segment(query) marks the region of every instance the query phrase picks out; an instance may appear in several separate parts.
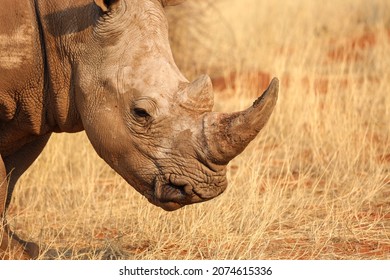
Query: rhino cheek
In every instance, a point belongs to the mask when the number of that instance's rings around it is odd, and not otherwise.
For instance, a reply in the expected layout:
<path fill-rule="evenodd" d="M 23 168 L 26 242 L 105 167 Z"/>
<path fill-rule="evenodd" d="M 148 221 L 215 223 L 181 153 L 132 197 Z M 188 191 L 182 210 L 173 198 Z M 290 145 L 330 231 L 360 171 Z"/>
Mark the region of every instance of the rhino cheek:
<path fill-rule="evenodd" d="M 93 121 L 86 121 L 85 130 L 88 137 L 97 154 L 112 168 L 130 184 L 135 187 L 138 191 L 142 193 L 146 191 L 144 187 L 146 185 L 152 185 L 151 175 L 147 176 L 147 174 L 152 173 L 150 170 L 150 163 L 142 157 L 142 154 L 138 152 L 133 143 L 133 139 L 117 111 L 105 109 L 107 110 L 101 110 L 92 117 Z M 144 178 L 136 175 L 142 172 Z"/>

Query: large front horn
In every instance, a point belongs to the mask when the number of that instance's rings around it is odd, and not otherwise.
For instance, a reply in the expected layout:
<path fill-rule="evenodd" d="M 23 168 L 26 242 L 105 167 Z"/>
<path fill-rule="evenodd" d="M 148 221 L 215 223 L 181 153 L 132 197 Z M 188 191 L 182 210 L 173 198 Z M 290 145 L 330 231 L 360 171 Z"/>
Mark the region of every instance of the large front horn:
<path fill-rule="evenodd" d="M 207 150 L 207 156 L 210 161 L 216 164 L 225 165 L 244 150 L 251 140 L 252 141 L 267 122 L 276 104 L 278 96 L 279 84 L 278 79 L 274 78 L 271 82 L 267 90 L 255 101 L 251 107 L 244 111 L 229 114 L 221 113 L 210 113 L 205 116 L 204 121 L 204 137 Z"/>

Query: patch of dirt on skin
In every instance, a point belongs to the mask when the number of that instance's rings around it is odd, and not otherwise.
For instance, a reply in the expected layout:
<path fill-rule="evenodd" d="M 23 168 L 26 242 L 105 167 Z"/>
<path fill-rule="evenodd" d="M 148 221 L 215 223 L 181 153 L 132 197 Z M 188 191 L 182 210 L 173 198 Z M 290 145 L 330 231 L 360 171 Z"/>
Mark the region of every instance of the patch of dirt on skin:
<path fill-rule="evenodd" d="M 0 57 L 0 68 L 9 69 L 14 69 L 20 67 L 23 62 L 31 59 L 31 51 L 28 51 L 31 49 L 33 29 L 27 25 L 21 25 L 12 35 L 8 34 L 0 34 L 0 48 L 1 52 Z"/>

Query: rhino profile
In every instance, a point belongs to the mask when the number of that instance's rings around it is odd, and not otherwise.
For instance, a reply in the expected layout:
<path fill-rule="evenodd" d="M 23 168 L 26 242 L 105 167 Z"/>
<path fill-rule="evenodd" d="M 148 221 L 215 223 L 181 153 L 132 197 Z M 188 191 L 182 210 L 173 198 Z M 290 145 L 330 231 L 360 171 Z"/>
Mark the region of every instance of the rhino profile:
<path fill-rule="evenodd" d="M 210 79 L 206 74 L 191 83 L 182 75 L 173 59 L 168 39 L 168 29 L 164 6 L 180 4 L 181 0 L 77 0 L 73 1 L 45 0 L 18 1 L 3 0 L 0 16 L 2 22 L 0 29 L 0 209 L 2 224 L 0 231 L 0 258 L 7 258 L 9 249 L 21 258 L 35 258 L 39 252 L 36 244 L 21 240 L 9 229 L 5 217 L 16 181 L 33 162 L 43 149 L 52 133 L 85 131 L 96 152 L 131 185 L 152 203 L 168 211 L 175 210 L 186 205 L 210 200 L 223 192 L 227 186 L 226 165 L 236 156 L 241 153 L 267 122 L 277 101 L 278 81 L 274 79 L 264 94 L 245 111 L 227 114 L 213 112 L 213 91 Z"/>

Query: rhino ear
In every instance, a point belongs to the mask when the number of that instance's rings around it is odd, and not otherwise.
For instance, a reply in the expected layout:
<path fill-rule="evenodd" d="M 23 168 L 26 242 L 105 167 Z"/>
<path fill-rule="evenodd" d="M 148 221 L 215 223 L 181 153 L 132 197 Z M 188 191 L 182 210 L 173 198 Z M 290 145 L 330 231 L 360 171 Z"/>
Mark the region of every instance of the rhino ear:
<path fill-rule="evenodd" d="M 165 7 L 166 6 L 174 6 L 182 3 L 186 1 L 187 0 L 163 0 L 161 1 L 163 6 Z"/>
<path fill-rule="evenodd" d="M 122 0 L 94 0 L 95 4 L 104 12 L 108 12 L 109 11 L 121 1 Z"/>

